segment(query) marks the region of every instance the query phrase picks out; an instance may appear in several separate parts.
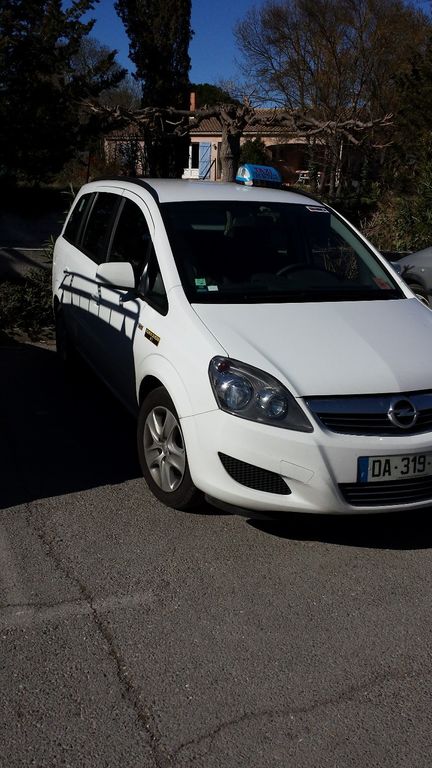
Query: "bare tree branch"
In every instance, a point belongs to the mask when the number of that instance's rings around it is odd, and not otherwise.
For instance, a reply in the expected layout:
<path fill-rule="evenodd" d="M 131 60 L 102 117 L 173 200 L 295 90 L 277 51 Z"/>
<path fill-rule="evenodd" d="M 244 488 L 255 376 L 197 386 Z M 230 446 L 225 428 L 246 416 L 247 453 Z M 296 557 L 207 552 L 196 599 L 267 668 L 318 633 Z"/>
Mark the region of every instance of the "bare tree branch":
<path fill-rule="evenodd" d="M 220 126 L 222 137 L 221 157 L 225 165 L 224 178 L 231 180 L 237 167 L 240 150 L 240 140 L 245 130 L 256 126 L 262 131 L 279 128 L 282 134 L 296 136 L 305 140 L 326 140 L 330 137 L 337 146 L 342 139 L 355 146 L 360 146 L 375 128 L 386 129 L 392 125 L 392 115 L 388 114 L 381 118 L 371 119 L 367 121 L 354 117 L 336 120 L 322 120 L 310 111 L 273 109 L 269 110 L 256 110 L 246 98 L 243 104 L 223 103 L 201 108 L 194 111 L 172 108 L 148 107 L 132 111 L 122 106 L 111 107 L 89 101 L 83 102 L 86 109 L 102 118 L 110 130 L 118 129 L 123 127 L 143 131 L 159 123 L 161 130 L 179 136 L 184 136 L 196 129 L 207 119 L 216 118 Z"/>

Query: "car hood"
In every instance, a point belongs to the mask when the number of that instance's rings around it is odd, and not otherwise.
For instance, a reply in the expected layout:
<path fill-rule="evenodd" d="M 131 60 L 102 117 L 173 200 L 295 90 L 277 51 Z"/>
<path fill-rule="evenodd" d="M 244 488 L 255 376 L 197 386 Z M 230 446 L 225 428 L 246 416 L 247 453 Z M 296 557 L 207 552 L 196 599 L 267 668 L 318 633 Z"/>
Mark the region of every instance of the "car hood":
<path fill-rule="evenodd" d="M 271 373 L 288 386 L 296 396 L 388 393 L 432 389 L 432 312 L 414 298 L 399 300 L 317 303 L 225 305 L 193 304 L 194 311 L 226 351 L 227 355 Z"/>

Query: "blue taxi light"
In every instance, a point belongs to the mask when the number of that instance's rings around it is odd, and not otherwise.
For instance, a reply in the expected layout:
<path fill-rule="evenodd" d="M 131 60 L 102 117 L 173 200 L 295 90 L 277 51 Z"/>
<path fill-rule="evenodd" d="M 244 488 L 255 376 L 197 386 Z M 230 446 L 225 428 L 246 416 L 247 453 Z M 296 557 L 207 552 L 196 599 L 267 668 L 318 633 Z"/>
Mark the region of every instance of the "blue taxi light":
<path fill-rule="evenodd" d="M 280 173 L 274 168 L 269 166 L 250 164 L 244 164 L 238 169 L 235 182 L 249 186 L 261 186 L 280 187 L 282 183 L 282 179 Z"/>

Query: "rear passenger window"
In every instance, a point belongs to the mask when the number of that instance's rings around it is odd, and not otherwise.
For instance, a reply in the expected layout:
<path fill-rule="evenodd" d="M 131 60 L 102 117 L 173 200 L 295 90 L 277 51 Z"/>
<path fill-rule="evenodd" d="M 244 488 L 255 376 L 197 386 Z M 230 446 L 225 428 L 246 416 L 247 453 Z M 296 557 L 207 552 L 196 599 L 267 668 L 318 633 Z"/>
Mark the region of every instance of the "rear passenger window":
<path fill-rule="evenodd" d="M 99 264 L 105 261 L 107 246 L 113 220 L 119 204 L 121 197 L 115 194 L 105 193 L 97 193 L 97 197 L 91 209 L 82 240 L 82 248 L 86 254 L 94 261 Z"/>
<path fill-rule="evenodd" d="M 94 194 L 90 193 L 80 197 L 74 205 L 63 235 L 65 239 L 73 245 L 77 245 L 81 227 L 89 208 L 90 203 L 94 196 Z"/>

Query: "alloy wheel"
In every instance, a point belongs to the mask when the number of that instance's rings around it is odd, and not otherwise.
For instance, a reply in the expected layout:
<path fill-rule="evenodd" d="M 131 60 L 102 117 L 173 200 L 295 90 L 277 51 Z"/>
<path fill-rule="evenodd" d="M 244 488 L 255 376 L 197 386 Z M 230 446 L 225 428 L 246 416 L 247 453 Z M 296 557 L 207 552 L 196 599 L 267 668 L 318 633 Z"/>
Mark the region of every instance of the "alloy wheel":
<path fill-rule="evenodd" d="M 145 460 L 154 481 L 162 491 L 170 493 L 178 489 L 183 479 L 186 466 L 186 455 L 180 426 L 174 414 L 164 406 L 157 406 L 150 411 L 145 422 L 143 438 Z"/>

